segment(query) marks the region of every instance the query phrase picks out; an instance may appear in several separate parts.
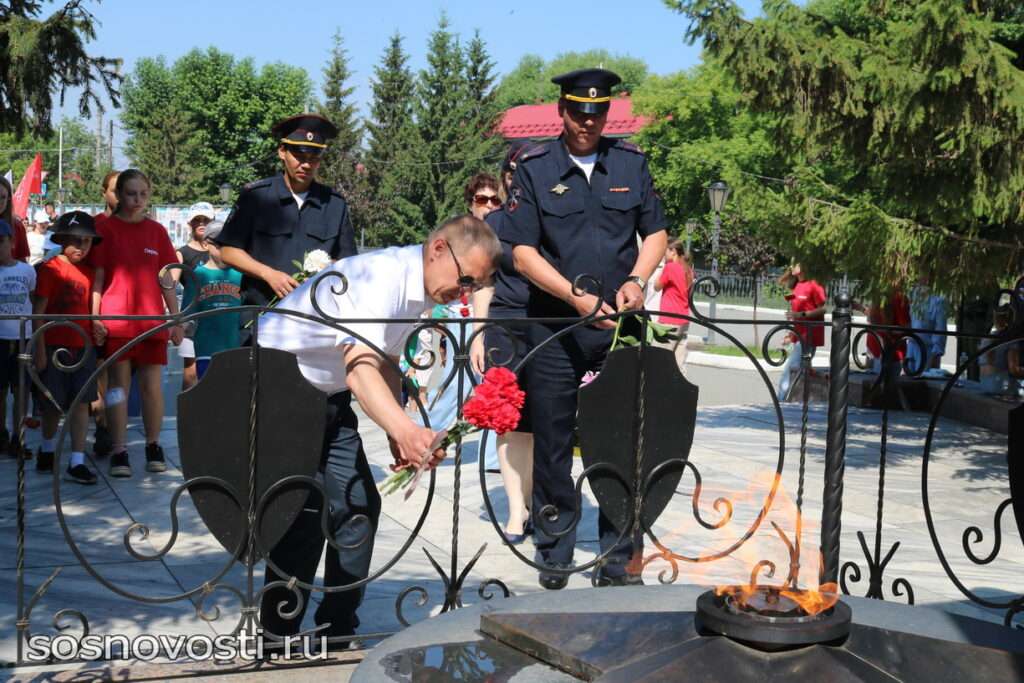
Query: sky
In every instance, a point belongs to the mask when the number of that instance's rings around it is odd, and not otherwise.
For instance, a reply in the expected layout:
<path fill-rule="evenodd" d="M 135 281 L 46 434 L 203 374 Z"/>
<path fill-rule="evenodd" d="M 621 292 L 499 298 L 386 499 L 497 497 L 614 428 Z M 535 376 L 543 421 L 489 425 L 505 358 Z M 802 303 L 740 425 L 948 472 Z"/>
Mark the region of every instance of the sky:
<path fill-rule="evenodd" d="M 691 67 L 699 61 L 700 47 L 685 44 L 686 21 L 658 0 L 563 2 L 524 0 L 514 5 L 464 0 L 323 0 L 319 2 L 294 3 L 263 0 L 87 0 L 85 5 L 97 20 L 96 39 L 87 46 L 91 54 L 124 59 L 124 73 L 130 73 L 139 58 L 163 55 L 169 63 L 194 48 L 215 47 L 238 58 L 251 57 L 257 64 L 279 61 L 305 68 L 319 89 L 322 85 L 322 74 L 335 30 L 340 30 L 345 42 L 357 104 L 363 112 L 371 96 L 369 82 L 393 32 L 401 33 L 413 70 L 424 68 L 427 41 L 443 13 L 447 13 L 452 30 L 468 40 L 478 28 L 500 75 L 511 71 L 525 54 L 536 54 L 548 61 L 560 53 L 598 48 L 643 59 L 653 73 L 664 74 Z M 738 0 L 749 18 L 760 11 L 760 0 Z M 70 116 L 78 115 L 74 99 L 68 98 L 63 111 Z M 115 129 L 115 147 L 123 144 L 124 134 Z"/>

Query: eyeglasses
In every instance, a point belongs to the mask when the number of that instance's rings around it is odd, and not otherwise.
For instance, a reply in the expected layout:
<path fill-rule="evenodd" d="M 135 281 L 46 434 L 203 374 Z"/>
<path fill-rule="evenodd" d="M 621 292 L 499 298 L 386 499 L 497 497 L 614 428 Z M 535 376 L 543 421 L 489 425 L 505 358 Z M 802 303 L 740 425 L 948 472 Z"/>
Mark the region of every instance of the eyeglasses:
<path fill-rule="evenodd" d="M 483 288 L 483 284 L 479 283 L 471 276 L 465 275 L 457 258 L 449 242 L 445 239 L 445 243 L 449 250 L 457 269 L 458 275 L 458 285 L 461 290 L 466 290 L 477 291 Z"/>
<path fill-rule="evenodd" d="M 479 206 L 483 206 L 489 203 L 494 207 L 499 207 L 503 201 L 496 195 L 475 194 L 473 198 L 474 203 Z"/>

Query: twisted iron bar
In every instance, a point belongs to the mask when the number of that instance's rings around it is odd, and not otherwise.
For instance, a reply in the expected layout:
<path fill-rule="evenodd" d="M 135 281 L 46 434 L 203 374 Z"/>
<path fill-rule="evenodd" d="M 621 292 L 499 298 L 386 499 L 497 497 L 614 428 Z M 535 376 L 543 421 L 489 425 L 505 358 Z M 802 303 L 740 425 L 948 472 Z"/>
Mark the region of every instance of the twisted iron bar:
<path fill-rule="evenodd" d="M 822 560 L 820 584 L 837 582 L 840 559 L 841 516 L 846 445 L 849 381 L 851 302 L 846 292 L 842 291 L 836 296 L 832 319 L 833 326 L 831 344 L 828 424 L 826 438 L 825 471 L 820 549 Z"/>

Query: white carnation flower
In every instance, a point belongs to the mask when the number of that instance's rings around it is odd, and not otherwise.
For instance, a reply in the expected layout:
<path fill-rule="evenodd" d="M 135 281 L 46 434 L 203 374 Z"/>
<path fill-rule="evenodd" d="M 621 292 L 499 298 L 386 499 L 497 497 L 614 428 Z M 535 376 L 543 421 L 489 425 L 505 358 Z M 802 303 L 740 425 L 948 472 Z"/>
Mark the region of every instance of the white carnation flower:
<path fill-rule="evenodd" d="M 331 260 L 329 254 L 322 250 L 315 250 L 305 254 L 303 265 L 303 271 L 307 273 L 318 273 L 331 264 Z"/>

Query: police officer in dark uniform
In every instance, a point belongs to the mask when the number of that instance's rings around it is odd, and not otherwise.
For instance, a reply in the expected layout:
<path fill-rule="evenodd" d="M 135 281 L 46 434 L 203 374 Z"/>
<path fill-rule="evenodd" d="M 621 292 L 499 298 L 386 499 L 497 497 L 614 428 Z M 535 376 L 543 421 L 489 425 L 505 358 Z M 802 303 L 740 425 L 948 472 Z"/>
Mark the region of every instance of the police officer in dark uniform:
<path fill-rule="evenodd" d="M 284 165 L 284 173 L 247 184 L 241 193 L 217 240 L 225 262 L 243 273 L 242 288 L 243 304 L 265 306 L 275 297 L 281 299 L 298 286 L 292 275 L 296 269 L 293 261 L 302 262 L 306 253 L 321 249 L 334 260 L 357 254 L 354 232 L 347 204 L 338 192 L 315 181 L 314 176 L 329 142 L 338 132 L 334 124 L 320 115 L 307 113 L 285 119 L 274 126 L 272 132 L 279 143 L 278 154 Z"/>
<path fill-rule="evenodd" d="M 564 131 L 557 140 L 537 145 L 521 154 L 506 209 L 516 269 L 531 281 L 528 311 L 531 317 L 564 318 L 588 315 L 600 302 L 599 315 L 642 308 L 645 283 L 663 257 L 667 246 L 666 220 L 643 154 L 629 142 L 601 137 L 610 105 L 611 89 L 622 79 L 605 69 L 583 69 L 551 79 L 562 88 L 558 108 Z M 611 342 L 614 321 L 604 321 L 577 329 L 543 346 L 527 365 L 535 438 L 533 507 L 537 561 L 559 570 L 571 567 L 576 531 L 557 536 L 547 533 L 543 527 L 557 533 L 567 528 L 577 508 L 571 470 L 578 387 L 585 372 L 600 369 Z M 641 551 L 628 540 L 615 546 L 619 535 L 609 520 L 599 514 L 600 551 L 612 551 L 597 580 L 601 586 L 641 582 L 638 574 L 629 573 L 631 558 Z M 533 347 L 565 327 L 560 322 L 532 326 Z M 541 571 L 539 584 L 548 589 L 560 589 L 568 583 L 565 575 Z M 584 273 L 600 281 L 600 291 L 573 291 L 573 281 Z M 548 504 L 558 509 L 558 521 L 546 521 L 541 513 Z"/>

